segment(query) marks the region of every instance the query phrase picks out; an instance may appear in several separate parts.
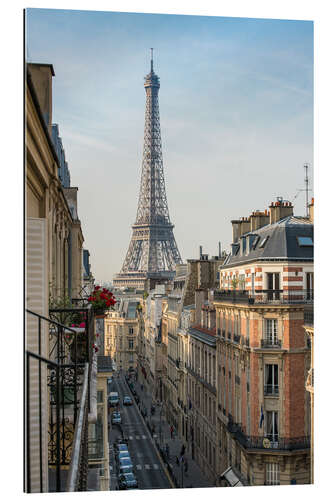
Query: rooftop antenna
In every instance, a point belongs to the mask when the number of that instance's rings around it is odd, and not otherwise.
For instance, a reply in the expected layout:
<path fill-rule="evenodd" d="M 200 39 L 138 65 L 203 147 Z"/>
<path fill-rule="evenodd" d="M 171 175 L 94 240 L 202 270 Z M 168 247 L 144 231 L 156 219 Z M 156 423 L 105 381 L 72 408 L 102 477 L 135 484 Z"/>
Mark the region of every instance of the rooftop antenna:
<path fill-rule="evenodd" d="M 153 48 L 150 49 L 151 53 L 151 71 L 153 74 Z"/>
<path fill-rule="evenodd" d="M 309 206 L 308 208 L 309 191 L 311 191 L 313 190 L 309 188 L 309 183 L 308 170 L 310 165 L 307 163 L 305 163 L 303 167 L 305 170 L 305 189 L 298 189 L 296 193 L 296 194 L 292 200 L 292 204 L 293 203 L 300 193 L 305 191 L 306 195 L 306 202 L 305 200 L 306 206 L 306 217 L 309 217 Z"/>
<path fill-rule="evenodd" d="M 309 195 L 309 185 L 308 170 L 309 166 L 306 162 L 304 165 L 305 173 L 305 183 L 306 201 L 306 217 L 309 217 L 309 209 L 308 205 L 309 205 L 308 199 Z"/>

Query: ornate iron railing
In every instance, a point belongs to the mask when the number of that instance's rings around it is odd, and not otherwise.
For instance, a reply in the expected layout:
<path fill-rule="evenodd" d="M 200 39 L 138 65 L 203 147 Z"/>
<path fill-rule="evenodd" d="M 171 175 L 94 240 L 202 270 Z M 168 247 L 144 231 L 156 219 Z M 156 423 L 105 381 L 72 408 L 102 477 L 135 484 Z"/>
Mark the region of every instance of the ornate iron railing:
<path fill-rule="evenodd" d="M 93 353 L 93 316 L 91 306 L 78 308 L 56 309 L 50 310 L 50 319 L 32 311 L 26 310 L 30 317 L 37 318 L 37 336 L 39 340 L 39 347 L 38 354 L 27 350 L 25 359 L 26 387 L 25 407 L 26 473 L 25 477 L 26 491 L 31 491 L 31 432 L 30 425 L 31 405 L 30 396 L 32 391 L 36 394 L 40 410 L 39 423 L 39 442 L 40 450 L 39 455 L 40 479 L 40 490 L 43 491 L 43 456 L 47 447 L 49 474 L 49 491 L 65 491 L 65 469 L 71 466 L 74 437 L 76 430 L 78 418 L 82 418 L 79 413 L 81 408 L 84 379 L 88 377 L 86 402 L 87 410 L 89 412 L 91 364 Z M 49 336 L 49 356 L 44 358 L 41 354 L 41 341 L 42 323 L 47 325 Z M 39 375 L 38 388 L 31 374 L 31 359 L 37 360 L 39 367 Z M 80 329 L 61 323 L 58 318 L 70 324 L 76 318 L 84 320 L 85 326 Z M 42 437 L 44 425 L 48 426 L 48 442 L 43 441 Z M 48 422 L 42 419 L 41 414 L 44 407 L 48 407 Z M 41 376 L 41 365 L 44 365 L 44 377 Z M 82 454 L 87 466 L 87 454 Z M 77 484 L 82 484 L 80 479 Z M 88 370 L 86 375 L 85 366 Z"/>
<path fill-rule="evenodd" d="M 263 338 L 265 339 L 261 339 L 261 348 L 281 348 L 281 340 L 279 339 L 267 338 Z"/>
<path fill-rule="evenodd" d="M 219 290 L 214 291 L 214 301 L 239 303 L 258 304 L 274 303 L 279 304 L 281 303 L 286 304 L 313 303 L 314 297 L 314 290 L 300 289 L 302 290 L 257 290 L 253 293 L 249 291 Z"/>
<path fill-rule="evenodd" d="M 265 385 L 264 386 L 264 395 L 273 396 L 278 396 L 279 394 L 279 388 L 277 385 L 267 384 Z"/>
<path fill-rule="evenodd" d="M 270 449 L 288 451 L 304 449 L 310 448 L 310 436 L 303 436 L 291 438 L 279 437 L 278 435 L 252 436 L 247 435 L 242 429 L 241 425 L 233 422 L 231 415 L 229 415 L 227 429 L 244 448 L 249 449 L 259 449 L 266 450 Z"/>

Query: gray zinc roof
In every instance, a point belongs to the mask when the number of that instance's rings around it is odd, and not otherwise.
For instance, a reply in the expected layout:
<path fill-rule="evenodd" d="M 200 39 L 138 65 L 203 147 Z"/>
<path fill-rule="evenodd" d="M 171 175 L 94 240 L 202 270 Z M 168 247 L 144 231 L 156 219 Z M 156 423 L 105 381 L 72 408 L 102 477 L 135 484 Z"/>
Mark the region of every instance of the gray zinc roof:
<path fill-rule="evenodd" d="M 306 218 L 293 216 L 289 216 L 277 222 L 264 226 L 252 232 L 247 233 L 237 242 L 240 247 L 235 255 L 230 254 L 226 260 L 222 267 L 241 264 L 246 262 L 258 260 L 280 260 L 303 261 L 313 261 L 313 246 L 300 246 L 297 237 L 311 237 L 313 240 L 313 224 Z M 243 237 L 250 237 L 251 234 L 254 243 L 256 235 L 259 238 L 254 248 L 250 248 L 247 254 L 242 253 L 242 241 Z M 264 246 L 261 249 L 260 246 L 266 237 L 268 237 Z"/>

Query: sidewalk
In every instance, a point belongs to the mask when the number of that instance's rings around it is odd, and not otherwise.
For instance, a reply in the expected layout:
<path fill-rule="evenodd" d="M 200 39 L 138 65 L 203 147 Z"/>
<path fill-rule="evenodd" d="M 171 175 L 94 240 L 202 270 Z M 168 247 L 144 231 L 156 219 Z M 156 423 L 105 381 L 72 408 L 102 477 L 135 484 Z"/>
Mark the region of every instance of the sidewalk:
<path fill-rule="evenodd" d="M 185 450 L 184 458 L 187 463 L 187 471 L 183 460 L 177 464 L 177 459 L 181 458 L 181 451 L 183 444 L 182 440 L 177 435 L 175 430 L 173 433 L 173 438 L 171 438 L 170 426 L 165 419 L 163 407 L 156 405 L 154 415 L 150 413 L 152 396 L 144 387 L 141 391 L 141 385 L 132 379 L 130 382 L 134 388 L 139 399 L 138 406 L 145 419 L 148 428 L 152 435 L 174 483 L 176 487 L 192 488 L 215 487 L 205 477 L 194 460 L 192 460 L 189 450 Z"/>

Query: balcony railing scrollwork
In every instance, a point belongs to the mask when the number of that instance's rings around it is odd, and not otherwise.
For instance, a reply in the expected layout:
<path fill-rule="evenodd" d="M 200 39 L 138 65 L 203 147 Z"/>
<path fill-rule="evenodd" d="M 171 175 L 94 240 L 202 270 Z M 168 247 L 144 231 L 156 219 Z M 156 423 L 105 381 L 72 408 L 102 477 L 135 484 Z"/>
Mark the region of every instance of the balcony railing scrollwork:
<path fill-rule="evenodd" d="M 88 412 L 90 408 L 90 384 L 93 353 L 94 331 L 92 307 L 81 307 L 50 310 L 50 319 L 27 309 L 30 325 L 29 338 L 39 338 L 38 354 L 27 348 L 25 359 L 26 387 L 25 409 L 26 433 L 26 470 L 25 477 L 26 491 L 31 491 L 31 463 L 37 460 L 29 445 L 35 439 L 31 419 L 38 428 L 40 452 L 38 458 L 40 470 L 40 490 L 43 491 L 43 468 L 48 468 L 49 483 L 46 487 L 47 491 L 66 491 L 66 472 L 69 467 L 75 480 L 74 491 L 84 491 L 86 487 L 86 479 L 88 462 L 87 441 L 86 436 Z M 45 345 L 45 341 L 42 337 L 47 331 L 49 336 L 49 353 L 47 357 L 41 355 L 41 344 Z M 37 399 L 40 413 L 38 421 L 36 421 L 34 406 Z M 39 383 L 35 383 L 35 366 L 31 363 L 37 363 L 39 374 Z M 79 447 L 78 459 L 73 462 L 74 452 Z M 81 328 L 67 325 L 80 322 Z M 47 466 L 43 460 L 47 448 Z M 59 322 L 63 320 L 66 324 Z M 37 335 L 33 333 L 34 328 Z"/>
<path fill-rule="evenodd" d="M 243 303 L 251 305 L 256 304 L 267 304 L 265 303 L 286 304 L 313 303 L 314 297 L 314 291 L 309 289 L 294 290 L 282 289 L 277 289 L 255 290 L 254 292 L 237 290 L 224 290 L 214 290 L 214 301 L 224 302 Z"/>
<path fill-rule="evenodd" d="M 265 337 L 267 338 L 261 339 L 261 348 L 281 348 L 281 341 L 280 339 Z"/>

